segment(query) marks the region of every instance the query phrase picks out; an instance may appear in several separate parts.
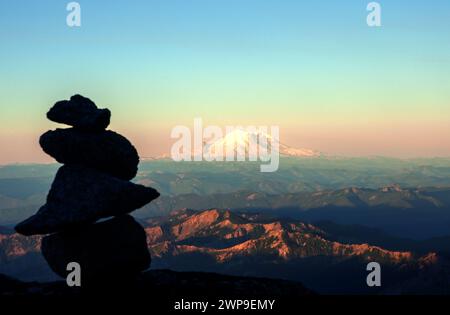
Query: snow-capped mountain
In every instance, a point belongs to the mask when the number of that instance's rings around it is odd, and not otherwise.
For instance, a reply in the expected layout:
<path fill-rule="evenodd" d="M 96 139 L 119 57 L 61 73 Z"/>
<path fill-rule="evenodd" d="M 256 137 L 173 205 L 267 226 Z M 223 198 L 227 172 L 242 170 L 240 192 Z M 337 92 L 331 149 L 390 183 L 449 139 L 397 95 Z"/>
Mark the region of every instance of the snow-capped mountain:
<path fill-rule="evenodd" d="M 248 157 L 253 155 L 258 156 L 270 155 L 272 151 L 279 152 L 280 155 L 294 157 L 318 157 L 322 155 L 321 153 L 313 149 L 301 148 L 294 148 L 282 143 L 276 138 L 262 131 L 250 132 L 243 129 L 236 129 L 217 140 L 210 142 L 204 143 L 204 153 L 212 157 L 221 156 L 226 156 L 227 151 L 232 150 L 237 157 L 244 155 Z"/>
<path fill-rule="evenodd" d="M 204 141 L 198 147 L 192 146 L 190 158 L 200 157 L 200 160 L 208 159 L 211 160 L 226 160 L 227 153 L 239 160 L 247 160 L 253 156 L 254 160 L 261 159 L 265 159 L 270 160 L 270 156 L 279 152 L 280 156 L 290 157 L 309 158 L 324 156 L 324 154 L 316 150 L 305 148 L 294 148 L 282 143 L 275 137 L 267 133 L 260 130 L 254 131 L 250 131 L 243 129 L 235 129 L 231 132 L 228 132 L 225 136 L 217 137 L 208 141 Z M 171 154 L 165 154 L 154 157 L 141 157 L 141 161 L 146 161 L 172 159 Z"/>

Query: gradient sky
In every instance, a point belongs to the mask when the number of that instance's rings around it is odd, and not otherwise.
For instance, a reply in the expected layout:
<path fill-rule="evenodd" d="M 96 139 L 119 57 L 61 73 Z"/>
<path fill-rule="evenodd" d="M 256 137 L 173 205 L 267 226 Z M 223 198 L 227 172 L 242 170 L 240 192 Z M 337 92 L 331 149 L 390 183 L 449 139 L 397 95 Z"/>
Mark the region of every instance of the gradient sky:
<path fill-rule="evenodd" d="M 79 93 L 91 98 L 100 107 L 109 107 L 113 113 L 111 128 L 122 133 L 135 143 L 142 156 L 151 156 L 170 151 L 170 129 L 179 124 L 192 126 L 194 117 L 202 117 L 205 124 L 228 125 L 280 125 L 281 142 L 297 147 L 307 147 L 338 155 L 383 155 L 403 157 L 428 156 L 450 156 L 450 0 L 399 0 L 379 1 L 382 6 L 382 28 L 369 28 L 366 23 L 368 0 L 317 1 L 281 0 L 194 0 L 122 1 L 80 0 L 83 24 L 79 29 L 66 26 L 66 1 L 58 0 L 1 0 L 0 5 L 0 164 L 51 161 L 40 149 L 37 142 L 40 134 L 58 125 L 46 120 L 45 113 L 53 103 Z"/>

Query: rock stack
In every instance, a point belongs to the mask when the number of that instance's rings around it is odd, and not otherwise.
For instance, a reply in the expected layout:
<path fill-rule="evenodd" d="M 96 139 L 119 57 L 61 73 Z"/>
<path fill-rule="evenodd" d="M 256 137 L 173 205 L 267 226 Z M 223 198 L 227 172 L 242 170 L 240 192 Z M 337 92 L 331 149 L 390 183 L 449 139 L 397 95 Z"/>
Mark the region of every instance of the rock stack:
<path fill-rule="evenodd" d="M 100 109 L 89 99 L 79 95 L 73 95 L 70 100 L 57 102 L 46 115 L 50 120 L 72 126 L 72 128 L 58 129 L 44 133 L 40 139 L 40 145 L 45 152 L 64 165 L 58 170 L 45 203 L 36 214 L 18 224 L 15 228 L 17 232 L 26 235 L 49 234 L 42 239 L 42 253 L 53 271 L 63 277 L 67 276 L 66 266 L 71 262 L 77 262 L 81 268 L 82 283 L 92 284 L 101 283 L 104 279 L 131 278 L 149 267 L 151 260 L 147 247 L 145 230 L 128 214 L 157 198 L 160 194 L 154 189 L 129 182 L 136 176 L 139 158 L 136 150 L 130 142 L 122 136 L 106 129 L 110 122 L 111 112 L 107 109 Z M 97 224 L 98 219 L 114 217 Z"/>

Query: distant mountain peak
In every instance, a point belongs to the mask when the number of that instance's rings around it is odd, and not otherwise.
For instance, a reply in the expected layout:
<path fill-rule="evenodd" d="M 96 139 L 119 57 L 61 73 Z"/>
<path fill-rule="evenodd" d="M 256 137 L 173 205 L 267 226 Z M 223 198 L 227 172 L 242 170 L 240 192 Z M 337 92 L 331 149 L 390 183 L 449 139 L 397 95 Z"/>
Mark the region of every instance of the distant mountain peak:
<path fill-rule="evenodd" d="M 396 184 L 392 184 L 381 188 L 381 191 L 384 192 L 402 192 L 403 190 L 400 185 Z"/>
<path fill-rule="evenodd" d="M 272 147 L 272 143 L 277 143 L 280 156 L 293 157 L 319 157 L 323 155 L 321 152 L 311 149 L 303 148 L 294 148 L 280 142 L 279 139 L 275 139 L 270 135 L 260 130 L 252 132 L 242 129 L 236 129 L 223 137 L 215 141 L 205 143 L 206 151 L 205 149 L 206 154 L 213 157 L 220 156 L 217 152 L 221 152 L 225 157 L 227 148 L 233 148 L 235 156 L 238 156 L 243 153 L 248 157 L 251 153 L 251 147 L 254 146 L 260 156 L 262 153 L 269 154 L 272 150 L 276 150 L 276 147 Z"/>

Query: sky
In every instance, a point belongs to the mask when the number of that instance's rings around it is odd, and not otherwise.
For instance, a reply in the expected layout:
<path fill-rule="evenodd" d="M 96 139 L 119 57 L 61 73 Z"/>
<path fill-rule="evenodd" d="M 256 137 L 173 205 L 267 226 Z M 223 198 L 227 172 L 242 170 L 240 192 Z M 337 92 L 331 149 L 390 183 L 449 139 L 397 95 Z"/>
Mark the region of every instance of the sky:
<path fill-rule="evenodd" d="M 142 156 L 153 156 L 169 152 L 174 140 L 170 138 L 170 130 L 177 125 L 193 126 L 194 118 L 201 117 L 205 125 L 275 125 L 280 126 L 280 140 L 290 146 L 311 148 L 330 154 L 352 156 L 379 155 L 399 157 L 421 157 L 450 156 L 450 0 L 400 0 L 378 1 L 382 9 L 382 26 L 373 28 L 366 23 L 368 1 L 356 0 L 303 1 L 295 0 L 152 0 L 132 1 L 81 0 L 81 27 L 67 27 L 66 0 L 0 0 L 0 164 L 52 161 L 38 146 L 38 136 L 44 132 L 60 126 L 47 120 L 45 114 L 54 103 L 78 93 L 90 98 L 100 107 L 108 107 L 112 112 L 111 129 L 120 132 L 133 142 Z"/>

